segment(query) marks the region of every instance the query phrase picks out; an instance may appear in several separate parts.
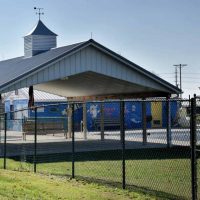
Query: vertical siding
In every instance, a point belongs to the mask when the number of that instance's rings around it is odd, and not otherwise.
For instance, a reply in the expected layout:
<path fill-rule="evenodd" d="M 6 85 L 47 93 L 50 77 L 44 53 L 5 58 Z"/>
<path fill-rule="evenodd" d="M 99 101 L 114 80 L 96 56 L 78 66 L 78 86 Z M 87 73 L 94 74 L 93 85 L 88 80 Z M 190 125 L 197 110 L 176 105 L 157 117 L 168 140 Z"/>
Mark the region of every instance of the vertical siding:
<path fill-rule="evenodd" d="M 155 88 L 158 89 L 163 89 L 163 87 L 148 78 L 140 73 L 133 70 L 129 67 L 117 60 L 93 47 L 90 46 L 77 52 L 69 56 L 67 56 L 59 61 L 51 65 L 46 68 L 41 70 L 22 80 L 13 87 L 11 88 L 17 89 L 25 87 L 29 87 L 31 85 L 42 83 L 49 81 L 58 79 L 72 75 L 88 71 L 91 71 L 103 74 L 103 75 L 110 76 L 114 78 L 120 79 L 138 84 L 142 86 Z"/>
<path fill-rule="evenodd" d="M 87 58 L 86 54 L 87 56 L 86 51 L 85 49 L 81 51 L 81 64 L 83 68 L 84 70 L 84 68 L 87 69 Z"/>
<path fill-rule="evenodd" d="M 90 70 L 91 68 L 91 61 L 90 48 L 87 48 L 85 49 L 86 53 L 86 67 L 85 65 L 86 69 L 86 70 Z"/>
<path fill-rule="evenodd" d="M 69 58 L 65 59 L 64 60 L 65 66 L 64 64 L 65 72 L 64 76 L 65 75 L 69 74 L 67 73 L 71 74 L 70 61 L 70 59 Z M 62 65 L 62 67 L 63 67 L 63 66 Z"/>
<path fill-rule="evenodd" d="M 75 68 L 76 62 L 76 58 L 74 53 L 71 57 L 70 55 L 70 59 L 71 63 L 70 61 L 71 74 L 73 74 L 77 73 L 76 70 L 76 66 Z"/>
<path fill-rule="evenodd" d="M 54 79 L 59 79 L 61 75 L 60 70 L 60 62 L 56 62 L 58 63 L 54 64 L 54 71 L 55 75 L 54 73 Z"/>
<path fill-rule="evenodd" d="M 43 82 L 44 80 L 44 72 L 42 71 L 39 73 L 37 73 L 38 78 L 38 82 Z"/>
<path fill-rule="evenodd" d="M 43 72 L 44 76 L 44 82 L 47 82 L 49 79 L 49 68 L 47 68 L 43 70 L 38 73 Z"/>
<path fill-rule="evenodd" d="M 77 72 L 81 72 L 81 51 L 80 51 L 76 53 L 76 70 Z"/>
<path fill-rule="evenodd" d="M 49 80 L 53 80 L 55 76 L 53 75 L 55 75 L 54 72 L 54 65 L 50 67 L 49 66 L 48 77 L 49 75 Z"/>
<path fill-rule="evenodd" d="M 95 49 L 95 55 L 94 59 L 95 57 L 95 62 L 94 62 L 96 66 L 96 70 L 98 73 L 102 73 L 102 54 L 98 53 L 97 49 L 96 51 Z"/>
<path fill-rule="evenodd" d="M 64 59 L 60 61 L 59 64 L 59 72 L 62 78 L 62 75 L 65 75 L 66 72 L 65 67 L 65 60 Z"/>

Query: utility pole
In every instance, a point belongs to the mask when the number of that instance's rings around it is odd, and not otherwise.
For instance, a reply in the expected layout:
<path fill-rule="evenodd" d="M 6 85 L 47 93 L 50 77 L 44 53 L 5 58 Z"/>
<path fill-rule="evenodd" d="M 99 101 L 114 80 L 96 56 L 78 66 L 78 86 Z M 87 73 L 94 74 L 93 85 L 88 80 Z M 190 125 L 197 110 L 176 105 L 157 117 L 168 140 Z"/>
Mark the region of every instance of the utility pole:
<path fill-rule="evenodd" d="M 175 86 L 178 87 L 179 87 L 178 84 L 178 73 L 177 66 L 175 66 Z M 179 96 L 178 94 L 177 97 Z"/>
<path fill-rule="evenodd" d="M 174 65 L 176 68 L 179 68 L 180 76 L 180 86 L 181 92 L 180 97 L 182 100 L 182 67 L 187 66 L 187 64 L 178 64 Z"/>
<path fill-rule="evenodd" d="M 177 74 L 178 76 L 177 65 L 175 68 L 175 84 L 177 88 L 178 86 L 178 79 Z"/>

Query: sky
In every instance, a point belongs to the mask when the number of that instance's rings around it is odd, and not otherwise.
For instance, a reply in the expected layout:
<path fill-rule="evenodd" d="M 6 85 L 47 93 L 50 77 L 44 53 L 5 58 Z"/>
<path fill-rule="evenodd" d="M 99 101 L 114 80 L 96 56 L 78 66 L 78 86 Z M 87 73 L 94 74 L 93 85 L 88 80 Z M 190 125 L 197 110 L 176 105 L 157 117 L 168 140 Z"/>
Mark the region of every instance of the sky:
<path fill-rule="evenodd" d="M 183 97 L 187 98 L 195 93 L 200 96 L 200 4 L 200 0 L 0 0 L 0 6 L 1 10 L 0 15 L 0 60 L 16 57 L 24 54 L 23 38 L 37 23 L 38 17 L 35 13 L 34 7 L 42 7 L 44 14 L 41 18 L 45 25 L 58 35 L 58 46 L 62 46 L 90 39 L 92 34 L 93 39 L 135 63 L 175 85 L 175 69 L 174 64 L 187 64 L 187 66 L 182 68 L 182 81 Z"/>

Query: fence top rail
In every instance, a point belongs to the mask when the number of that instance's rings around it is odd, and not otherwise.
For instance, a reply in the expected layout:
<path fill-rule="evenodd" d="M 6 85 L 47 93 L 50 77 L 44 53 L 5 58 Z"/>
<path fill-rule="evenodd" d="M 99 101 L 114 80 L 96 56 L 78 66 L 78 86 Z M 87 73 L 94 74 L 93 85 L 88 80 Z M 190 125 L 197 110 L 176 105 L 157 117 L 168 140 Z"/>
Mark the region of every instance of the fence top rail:
<path fill-rule="evenodd" d="M 95 101 L 88 101 L 84 102 L 76 101 L 71 101 L 64 103 L 57 103 L 38 105 L 28 108 L 28 107 L 21 109 L 16 110 L 2 113 L 0 113 L 0 117 L 2 115 L 5 115 L 5 113 L 14 113 L 31 110 L 34 111 L 39 108 L 43 108 L 51 106 L 70 105 L 77 104 L 94 103 L 120 103 L 122 101 L 129 103 L 127 102 L 165 102 L 168 100 L 164 99 L 158 99 L 154 98 L 156 99 L 141 99 L 125 100 L 111 100 Z M 191 100 L 187 99 L 169 99 L 169 101 L 174 102 L 172 101 L 184 102 L 188 102 Z M 200 99 L 200 96 L 199 97 Z"/>

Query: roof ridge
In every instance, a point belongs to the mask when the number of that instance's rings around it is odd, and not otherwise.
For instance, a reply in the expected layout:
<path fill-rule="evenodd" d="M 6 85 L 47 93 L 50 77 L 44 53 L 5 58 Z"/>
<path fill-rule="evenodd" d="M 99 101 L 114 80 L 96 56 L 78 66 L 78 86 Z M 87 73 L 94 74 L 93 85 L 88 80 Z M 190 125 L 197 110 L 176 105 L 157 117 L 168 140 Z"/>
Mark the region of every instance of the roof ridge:
<path fill-rule="evenodd" d="M 71 44 L 58 47 L 51 48 L 50 51 L 56 49 L 68 47 L 75 45 L 79 45 L 88 41 L 81 41 L 83 42 L 79 42 Z M 47 50 L 47 52 L 48 52 L 48 51 Z M 45 53 L 45 52 L 44 51 L 44 53 Z"/>

